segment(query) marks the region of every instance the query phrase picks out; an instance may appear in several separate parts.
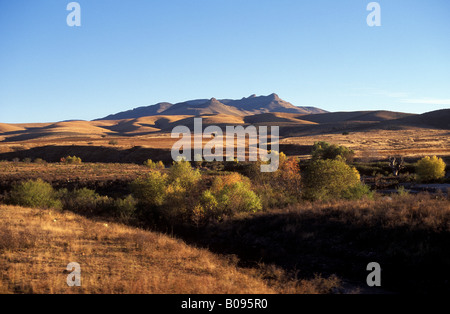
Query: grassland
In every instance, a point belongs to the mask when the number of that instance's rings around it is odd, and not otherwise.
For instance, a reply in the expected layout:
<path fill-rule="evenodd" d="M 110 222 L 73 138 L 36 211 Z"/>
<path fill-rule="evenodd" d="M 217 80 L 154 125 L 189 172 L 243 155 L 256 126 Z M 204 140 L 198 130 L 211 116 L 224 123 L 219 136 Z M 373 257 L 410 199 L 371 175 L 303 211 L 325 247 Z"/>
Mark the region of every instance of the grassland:
<path fill-rule="evenodd" d="M 447 158 L 450 157 L 450 138 L 448 130 L 410 128 L 403 130 L 377 130 L 354 132 L 347 134 L 343 131 L 317 135 L 307 135 L 295 137 L 287 137 L 281 140 L 280 144 L 303 145 L 309 146 L 318 141 L 325 141 L 334 144 L 343 145 L 355 151 L 355 157 L 368 161 L 373 160 L 381 160 L 386 159 L 390 156 L 402 156 L 406 158 L 417 158 L 429 155 L 436 155 Z M 304 158 L 310 157 L 306 154 L 298 156 Z"/>
<path fill-rule="evenodd" d="M 50 162 L 57 162 L 62 157 L 68 155 L 76 155 L 89 162 L 121 162 L 141 164 L 145 159 L 162 160 L 167 163 L 171 162 L 170 150 L 177 139 L 170 138 L 171 127 L 177 125 L 193 126 L 193 117 L 185 116 L 157 116 L 131 120 L 86 122 L 80 121 L 38 125 L 0 125 L 0 160 L 8 160 L 30 158 L 41 158 Z M 313 122 L 298 120 L 303 117 L 290 114 L 263 114 L 262 122 L 258 122 L 261 117 L 248 117 L 249 122 L 230 116 L 204 116 L 204 126 L 217 125 L 222 127 L 227 124 L 242 125 L 280 125 L 280 143 L 283 147 L 283 152 L 290 156 L 294 156 L 306 159 L 310 157 L 312 145 L 318 141 L 326 141 L 333 144 L 344 145 L 355 151 L 357 158 L 368 160 L 381 160 L 393 155 L 416 159 L 428 155 L 436 155 L 446 159 L 450 158 L 450 143 L 449 130 L 420 126 L 393 126 L 385 125 L 377 130 L 377 122 L 363 122 L 364 127 L 358 128 L 359 122 L 329 122 L 317 125 Z M 153 130 L 157 126 L 162 128 Z"/>
<path fill-rule="evenodd" d="M 332 291 L 339 291 L 340 283 L 336 277 L 324 278 L 318 276 L 310 280 L 292 280 L 286 277 L 282 269 L 274 267 L 246 269 L 237 266 L 238 259 L 211 253 L 205 249 L 196 248 L 185 243 L 181 240 L 159 233 L 142 230 L 119 224 L 81 217 L 72 213 L 0 205 L 0 293 L 151 293 L 178 294 L 176 293 L 211 294 L 247 293 L 254 294 L 297 293 L 328 293 Z M 66 269 L 67 263 L 76 262 L 81 265 L 81 287 L 68 287 L 66 280 L 69 273 Z M 267 269 L 277 276 L 267 279 Z"/>

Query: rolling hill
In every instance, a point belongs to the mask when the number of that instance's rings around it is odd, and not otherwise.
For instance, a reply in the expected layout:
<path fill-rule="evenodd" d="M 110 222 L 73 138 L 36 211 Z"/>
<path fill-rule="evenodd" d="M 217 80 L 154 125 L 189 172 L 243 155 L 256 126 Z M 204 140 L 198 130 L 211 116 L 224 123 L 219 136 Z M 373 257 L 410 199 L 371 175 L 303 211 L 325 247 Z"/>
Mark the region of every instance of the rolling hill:
<path fill-rule="evenodd" d="M 301 119 L 317 123 L 331 123 L 342 122 L 359 121 L 363 121 L 367 122 L 372 121 L 381 122 L 379 121 L 394 120 L 399 119 L 411 116 L 415 116 L 413 114 L 379 110 L 381 111 L 365 111 L 343 112 L 331 112 L 320 114 L 312 114 L 303 116 Z"/>
<path fill-rule="evenodd" d="M 63 141 L 67 139 L 96 139 L 100 140 L 109 137 L 135 137 L 170 133 L 174 127 L 182 125 L 193 129 L 194 119 L 199 117 L 203 118 L 203 126 L 214 125 L 221 127 L 228 125 L 256 125 L 279 126 L 281 137 L 302 136 L 348 132 L 359 132 L 375 130 L 395 130 L 415 128 L 450 129 L 450 108 L 421 114 L 413 114 L 390 111 L 382 111 L 326 112 L 316 108 L 296 107 L 280 98 L 275 94 L 267 96 L 252 96 L 238 100 L 199 99 L 176 104 L 162 103 L 152 106 L 139 108 L 124 112 L 107 116 L 103 119 L 91 121 L 74 120 L 50 123 L 10 124 L 0 123 L 0 142 L 6 143 L 53 139 Z"/>
<path fill-rule="evenodd" d="M 419 115 L 412 115 L 404 117 L 398 120 L 398 123 L 411 126 L 426 126 L 434 128 L 443 129 L 450 129 L 450 109 L 443 109 L 440 110 L 429 112 Z"/>

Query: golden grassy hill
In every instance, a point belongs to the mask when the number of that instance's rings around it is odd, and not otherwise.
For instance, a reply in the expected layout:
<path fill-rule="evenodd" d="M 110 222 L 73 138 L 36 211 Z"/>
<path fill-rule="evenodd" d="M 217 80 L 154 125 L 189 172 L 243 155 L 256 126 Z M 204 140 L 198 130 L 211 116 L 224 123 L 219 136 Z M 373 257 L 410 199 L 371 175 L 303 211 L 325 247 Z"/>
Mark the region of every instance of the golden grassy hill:
<path fill-rule="evenodd" d="M 230 125 L 239 125 L 244 124 L 243 116 L 241 117 L 225 114 L 207 114 L 209 115 L 195 116 L 188 116 L 175 122 L 169 124 L 164 127 L 165 131 L 171 131 L 174 127 L 179 126 L 185 126 L 189 128 L 193 131 L 194 129 L 194 119 L 198 118 L 202 118 L 202 126 L 215 125 L 219 126 Z"/>
<path fill-rule="evenodd" d="M 216 115 L 208 115 L 202 116 L 204 125 L 222 125 L 226 124 L 231 125 L 240 125 L 245 123 L 244 118 L 242 117 L 235 116 L 223 114 L 218 114 Z"/>
<path fill-rule="evenodd" d="M 148 232 L 117 224 L 107 224 L 90 220 L 73 214 L 0 205 L 0 293 L 183 293 L 276 293 L 264 281 L 243 271 L 228 261 L 202 249 L 193 248 L 180 241 L 158 233 Z M 66 281 L 68 273 L 65 269 L 70 262 L 78 262 L 81 266 L 81 287 L 68 287 Z"/>
<path fill-rule="evenodd" d="M 8 132 L 21 131 L 25 129 L 21 127 L 16 125 L 10 124 L 0 123 L 0 133 L 6 133 Z"/>
<path fill-rule="evenodd" d="M 103 121 L 105 120 L 89 122 L 96 125 L 104 127 L 114 132 L 125 134 L 129 134 L 147 132 L 157 132 L 175 122 L 189 117 L 191 116 L 149 116 L 133 119 L 115 120 Z M 108 126 L 103 124 L 108 123 Z"/>
<path fill-rule="evenodd" d="M 249 116 L 245 117 L 245 122 L 252 124 L 275 123 L 290 123 L 298 125 L 313 125 L 317 123 L 311 121 L 303 120 L 302 118 L 304 115 L 296 113 L 280 113 L 266 113 Z"/>
<path fill-rule="evenodd" d="M 69 121 L 67 122 L 61 122 L 55 123 L 43 128 L 42 132 L 49 133 L 72 133 L 81 134 L 100 135 L 105 134 L 108 130 L 104 128 L 96 126 L 94 123 L 87 121 Z"/>

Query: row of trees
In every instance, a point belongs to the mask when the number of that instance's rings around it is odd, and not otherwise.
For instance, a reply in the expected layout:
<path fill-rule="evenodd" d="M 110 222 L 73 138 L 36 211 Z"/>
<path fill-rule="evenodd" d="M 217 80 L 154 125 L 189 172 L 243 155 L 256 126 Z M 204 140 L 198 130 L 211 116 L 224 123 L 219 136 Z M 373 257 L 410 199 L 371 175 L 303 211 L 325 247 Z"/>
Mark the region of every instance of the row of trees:
<path fill-rule="evenodd" d="M 170 224 L 189 221 L 198 224 L 211 220 L 220 221 L 226 217 L 242 213 L 254 213 L 266 208 L 278 208 L 298 202 L 302 199 L 314 201 L 319 200 L 373 198 L 373 193 L 368 186 L 362 183 L 357 169 L 350 164 L 354 152 L 344 147 L 321 142 L 314 144 L 312 159 L 300 170 L 299 162 L 294 158 L 287 158 L 284 153 L 279 154 L 280 165 L 278 171 L 271 173 L 261 173 L 260 162 L 248 164 L 244 167 L 236 168 L 240 172 L 202 173 L 186 161 L 176 162 L 167 170 L 161 162 L 156 163 L 150 160 L 144 164 L 153 170 L 132 182 L 129 187 L 130 194 L 124 198 L 114 199 L 99 195 L 94 191 L 86 188 L 72 191 L 63 190 L 55 191 L 50 184 L 40 180 L 23 182 L 14 186 L 9 196 L 9 202 L 29 207 L 60 208 L 81 211 L 86 214 L 111 213 L 122 218 L 134 218 L 156 222 L 164 221 Z M 429 179 L 442 177 L 445 172 L 445 164 L 442 159 L 435 157 L 425 157 L 417 163 L 417 176 Z M 75 156 L 64 159 L 68 163 L 81 163 Z"/>

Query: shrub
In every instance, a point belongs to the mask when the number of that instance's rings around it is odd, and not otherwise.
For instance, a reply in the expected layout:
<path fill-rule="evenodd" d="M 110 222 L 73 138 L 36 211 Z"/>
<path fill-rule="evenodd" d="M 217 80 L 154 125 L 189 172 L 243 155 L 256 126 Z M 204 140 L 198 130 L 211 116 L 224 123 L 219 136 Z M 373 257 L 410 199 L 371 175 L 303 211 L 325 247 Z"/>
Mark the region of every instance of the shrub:
<path fill-rule="evenodd" d="M 213 213 L 214 217 L 216 213 L 216 211 L 219 206 L 219 204 L 216 198 L 211 190 L 208 190 L 204 191 L 201 197 L 200 202 L 202 207 L 206 213 Z"/>
<path fill-rule="evenodd" d="M 187 190 L 194 188 L 201 178 L 201 172 L 197 169 L 194 170 L 191 165 L 189 161 L 180 160 L 182 161 L 174 162 L 169 172 L 169 180 L 170 184 L 179 186 L 184 189 Z"/>
<path fill-rule="evenodd" d="M 258 196 L 252 191 L 249 183 L 243 182 L 238 182 L 231 185 L 225 186 L 218 194 L 217 198 L 218 202 L 222 204 L 225 213 L 231 215 L 235 213 L 244 212 L 256 212 L 261 210 L 262 208 L 261 202 Z"/>
<path fill-rule="evenodd" d="M 67 164 L 81 164 L 82 162 L 81 158 L 74 156 L 69 156 L 61 158 L 61 162 Z"/>
<path fill-rule="evenodd" d="M 248 177 L 254 182 L 258 183 L 267 182 L 269 178 L 269 173 L 267 173 L 261 172 L 261 167 L 262 161 L 258 160 L 260 161 L 246 163 L 242 172 L 242 173 Z"/>
<path fill-rule="evenodd" d="M 135 198 L 142 204 L 149 206 L 161 206 L 164 202 L 166 198 L 166 187 L 168 178 L 166 174 L 162 174 L 161 172 L 156 171 L 154 172 L 150 172 L 146 177 L 139 178 L 132 182 L 131 187 L 132 193 Z"/>
<path fill-rule="evenodd" d="M 340 146 L 322 141 L 317 142 L 313 145 L 312 156 L 312 160 L 322 159 L 343 160 L 347 162 L 352 162 L 354 155 L 354 151 L 344 146 Z"/>
<path fill-rule="evenodd" d="M 114 145 L 112 146 L 118 145 L 118 141 L 115 139 L 111 140 L 107 143 L 110 145 Z"/>
<path fill-rule="evenodd" d="M 141 214 L 147 219 L 154 219 L 161 220 L 172 225 L 179 222 L 183 222 L 189 219 L 190 213 L 198 203 L 198 199 L 201 193 L 195 189 L 201 178 L 200 172 L 191 168 L 190 162 L 182 161 L 174 163 L 170 169 L 168 175 L 157 171 L 151 172 L 145 177 L 137 179 L 131 185 L 132 194 L 139 202 L 139 209 Z"/>
<path fill-rule="evenodd" d="M 374 192 L 370 190 L 369 186 L 362 183 L 360 183 L 353 186 L 351 186 L 347 189 L 342 192 L 342 197 L 343 199 L 356 200 L 361 199 L 365 197 L 369 199 L 373 199 L 374 197 Z"/>
<path fill-rule="evenodd" d="M 215 192 L 218 192 L 222 190 L 227 186 L 231 186 L 237 183 L 244 182 L 250 186 L 250 181 L 248 178 L 244 177 L 238 173 L 231 173 L 231 174 L 223 176 L 219 176 L 214 179 L 211 190 Z"/>
<path fill-rule="evenodd" d="M 136 211 L 137 201 L 132 195 L 130 195 L 126 197 L 127 198 L 114 200 L 112 208 L 113 212 L 115 216 L 126 220 L 132 217 Z"/>
<path fill-rule="evenodd" d="M 436 180 L 445 177 L 445 171 L 446 165 L 442 158 L 439 158 L 435 156 L 431 157 L 427 156 L 419 160 L 416 164 L 416 173 L 419 179 L 423 181 Z"/>
<path fill-rule="evenodd" d="M 50 184 L 40 179 L 34 180 L 30 180 L 14 185 L 10 194 L 10 201 L 14 204 L 27 207 L 38 208 L 56 208 L 60 209 L 62 205 L 57 196 L 57 194 L 53 188 Z"/>
<path fill-rule="evenodd" d="M 360 181 L 360 177 L 358 172 L 355 168 L 348 165 L 343 161 L 337 160 L 318 160 L 311 162 L 304 172 L 302 179 L 302 194 L 304 198 L 312 200 L 327 200 L 335 198 L 356 198 L 368 193 L 368 188 L 363 186 Z"/>
<path fill-rule="evenodd" d="M 404 197 L 409 195 L 410 193 L 410 191 L 404 188 L 406 187 L 402 186 L 401 186 L 396 189 L 396 190 L 399 197 Z"/>
<path fill-rule="evenodd" d="M 123 199 L 117 199 L 115 200 L 106 196 L 101 196 L 94 190 L 86 188 L 81 188 L 70 192 L 66 189 L 58 190 L 58 196 L 61 200 L 64 209 L 84 214 L 93 214 L 97 215 L 104 214 L 111 215 L 123 219 L 129 219 L 134 213 L 136 209 L 137 201 L 130 195 Z"/>
<path fill-rule="evenodd" d="M 40 158 L 35 158 L 33 162 L 36 164 L 45 164 L 48 163 L 44 160 Z"/>
<path fill-rule="evenodd" d="M 282 151 L 279 155 L 279 166 L 276 172 L 261 173 L 260 162 L 252 164 L 246 167 L 245 171 L 250 177 L 255 184 L 255 190 L 261 198 L 265 208 L 270 207 L 282 207 L 297 202 L 300 197 L 300 189 L 301 177 L 298 159 L 292 157 L 288 158 Z"/>
<path fill-rule="evenodd" d="M 262 208 L 261 200 L 251 188 L 251 184 L 250 180 L 236 173 L 222 177 L 216 177 L 211 188 L 211 189 L 204 191 L 200 199 L 200 208 L 196 208 L 198 213 L 209 219 L 220 220 L 225 216 L 232 216 L 237 213 L 244 212 L 256 212 L 261 210 Z"/>
<path fill-rule="evenodd" d="M 162 161 L 156 162 L 154 162 L 150 159 L 149 159 L 144 162 L 144 166 L 149 167 L 151 169 L 157 170 L 161 170 L 165 168 L 164 163 Z"/>
<path fill-rule="evenodd" d="M 280 153 L 280 163 L 279 168 L 274 174 L 274 180 L 272 181 L 286 193 L 293 196 L 297 196 L 300 190 L 301 178 L 300 170 L 298 160 L 292 157 L 290 158 L 281 158 L 283 153 Z"/>
<path fill-rule="evenodd" d="M 87 214 L 98 214 L 107 209 L 111 205 L 111 201 L 108 197 L 99 195 L 93 190 L 87 188 L 77 189 L 69 193 L 66 189 L 59 191 L 59 195 L 62 201 L 64 209 L 70 210 L 76 212 Z"/>

